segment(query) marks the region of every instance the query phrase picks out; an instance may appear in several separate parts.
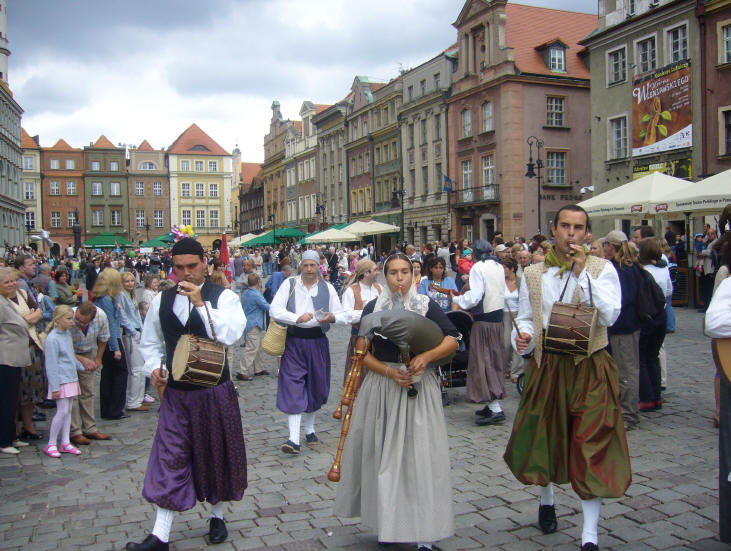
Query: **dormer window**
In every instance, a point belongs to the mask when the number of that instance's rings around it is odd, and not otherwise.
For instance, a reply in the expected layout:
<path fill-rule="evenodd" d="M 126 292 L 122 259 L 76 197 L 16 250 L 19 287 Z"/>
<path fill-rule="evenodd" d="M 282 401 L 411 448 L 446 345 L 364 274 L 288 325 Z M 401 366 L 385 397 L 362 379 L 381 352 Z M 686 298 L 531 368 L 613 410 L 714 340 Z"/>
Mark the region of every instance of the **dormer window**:
<path fill-rule="evenodd" d="M 551 71 L 566 71 L 565 50 L 563 46 L 557 45 L 552 45 L 549 50 L 549 55 L 550 67 Z"/>

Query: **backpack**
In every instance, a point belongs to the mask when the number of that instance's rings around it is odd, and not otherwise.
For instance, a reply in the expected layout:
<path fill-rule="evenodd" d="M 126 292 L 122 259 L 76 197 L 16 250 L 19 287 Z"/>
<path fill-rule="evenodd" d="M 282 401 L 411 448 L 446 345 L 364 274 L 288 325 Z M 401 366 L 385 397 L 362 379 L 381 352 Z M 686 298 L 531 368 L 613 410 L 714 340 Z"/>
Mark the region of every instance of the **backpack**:
<path fill-rule="evenodd" d="M 652 276 L 647 270 L 640 268 L 640 272 L 641 276 L 637 295 L 636 310 L 637 315 L 641 323 L 645 323 L 656 319 L 664 312 L 666 301 L 662 290 Z"/>

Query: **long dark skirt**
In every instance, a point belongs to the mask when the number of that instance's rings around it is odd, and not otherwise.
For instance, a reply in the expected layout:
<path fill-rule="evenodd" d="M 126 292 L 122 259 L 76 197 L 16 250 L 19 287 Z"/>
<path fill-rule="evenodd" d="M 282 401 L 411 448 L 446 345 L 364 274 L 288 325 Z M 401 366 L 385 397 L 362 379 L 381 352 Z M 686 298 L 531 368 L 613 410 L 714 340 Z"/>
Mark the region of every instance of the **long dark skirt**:
<path fill-rule="evenodd" d="M 285 350 L 282 359 L 278 378 L 277 401 L 277 408 L 281 411 L 288 414 L 310 413 L 319 410 L 327 401 L 329 395 L 331 370 L 329 347 L 329 342 L 326 336 L 311 339 L 287 336 Z"/>
<path fill-rule="evenodd" d="M 118 348 L 121 352 L 121 360 L 114 360 L 114 353 L 108 346 L 104 351 L 102 357 L 102 369 L 100 379 L 100 409 L 101 417 L 107 419 L 114 419 L 119 417 L 124 414 L 124 410 L 126 403 L 126 391 L 128 374 L 125 353 L 119 338 L 118 343 Z"/>
<path fill-rule="evenodd" d="M 569 481 L 581 499 L 623 496 L 631 481 L 630 461 L 619 395 L 618 371 L 615 362 L 605 350 L 601 350 L 576 365 L 572 356 L 544 353 L 540 369 L 532 359 L 525 373 L 526 383 L 504 458 L 516 478 L 525 484 L 547 485 L 550 481 L 561 485 Z"/>
<path fill-rule="evenodd" d="M 473 324 L 470 337 L 466 390 L 466 400 L 479 403 L 504 398 L 506 394 L 504 370 L 505 360 L 503 337 L 503 322 L 486 322 L 478 321 Z"/>
<path fill-rule="evenodd" d="M 197 501 L 207 501 L 213 505 L 221 501 L 236 501 L 241 500 L 247 487 L 247 462 L 241 418 L 236 392 L 232 382 L 228 381 L 215 387 L 191 391 L 167 388 L 160 408 L 158 426 L 153 443 L 144 482 L 143 497 L 149 501 L 167 509 L 182 511 L 192 508 Z"/>

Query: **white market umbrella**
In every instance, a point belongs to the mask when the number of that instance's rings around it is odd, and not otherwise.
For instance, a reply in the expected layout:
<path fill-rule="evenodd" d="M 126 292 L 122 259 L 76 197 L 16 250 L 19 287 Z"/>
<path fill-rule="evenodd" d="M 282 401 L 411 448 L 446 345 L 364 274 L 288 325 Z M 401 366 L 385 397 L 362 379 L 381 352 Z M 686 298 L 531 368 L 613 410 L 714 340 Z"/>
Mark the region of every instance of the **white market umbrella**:
<path fill-rule="evenodd" d="M 306 243 L 334 243 L 358 241 L 359 237 L 350 232 L 335 228 L 330 228 L 304 239 Z"/>
<path fill-rule="evenodd" d="M 593 197 L 578 204 L 593 216 L 610 216 L 656 214 L 655 206 L 666 200 L 670 194 L 692 188 L 694 183 L 658 172 L 654 172 L 648 175 Z"/>
<path fill-rule="evenodd" d="M 710 214 L 719 214 L 727 204 L 731 204 L 731 169 L 692 184 L 686 188 L 669 193 L 655 207 L 656 211 L 679 212 L 692 212 L 697 215 L 701 211 L 706 211 Z"/>
<path fill-rule="evenodd" d="M 373 220 L 367 222 L 363 221 L 357 221 L 343 228 L 341 230 L 354 234 L 359 237 L 369 235 L 374 235 L 386 233 L 398 232 L 401 229 L 397 226 Z"/>
<path fill-rule="evenodd" d="M 246 234 L 235 238 L 229 241 L 228 244 L 229 246 L 238 247 L 244 242 L 258 236 L 252 233 L 248 233 Z"/>

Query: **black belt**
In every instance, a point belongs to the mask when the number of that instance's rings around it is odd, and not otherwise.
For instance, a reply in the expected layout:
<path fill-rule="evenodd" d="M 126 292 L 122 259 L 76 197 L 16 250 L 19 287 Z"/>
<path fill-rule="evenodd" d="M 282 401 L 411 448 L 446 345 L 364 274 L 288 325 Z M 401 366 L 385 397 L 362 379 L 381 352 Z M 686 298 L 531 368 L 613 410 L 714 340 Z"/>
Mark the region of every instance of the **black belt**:
<path fill-rule="evenodd" d="M 287 329 L 287 336 L 299 338 L 310 339 L 324 337 L 324 333 L 320 327 L 303 328 L 289 325 Z"/>
<path fill-rule="evenodd" d="M 474 321 L 488 322 L 497 323 L 501 323 L 503 320 L 503 309 L 486 313 L 474 315 Z"/>

